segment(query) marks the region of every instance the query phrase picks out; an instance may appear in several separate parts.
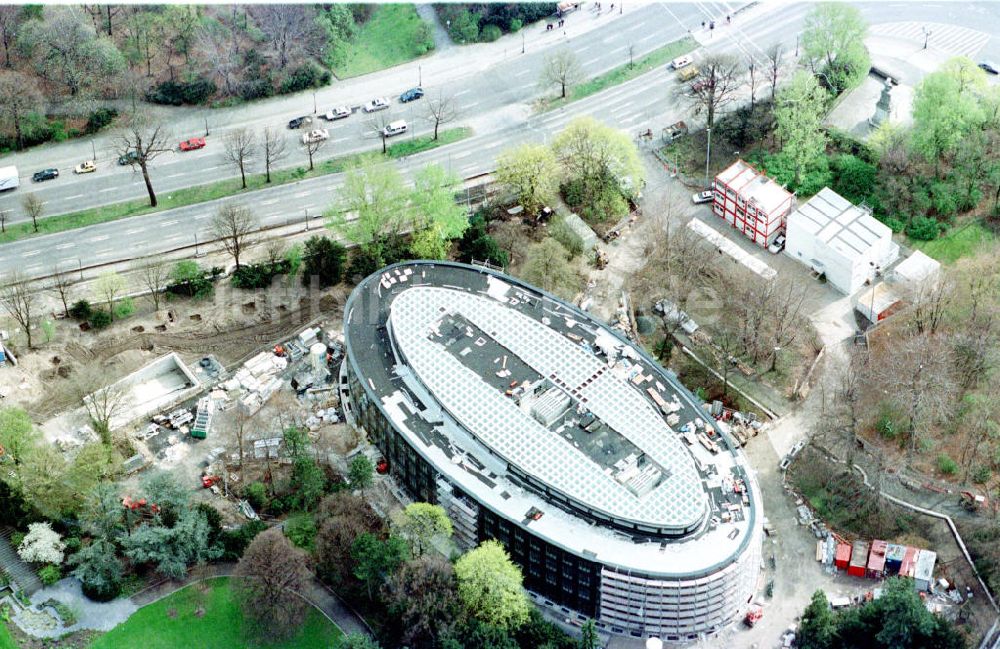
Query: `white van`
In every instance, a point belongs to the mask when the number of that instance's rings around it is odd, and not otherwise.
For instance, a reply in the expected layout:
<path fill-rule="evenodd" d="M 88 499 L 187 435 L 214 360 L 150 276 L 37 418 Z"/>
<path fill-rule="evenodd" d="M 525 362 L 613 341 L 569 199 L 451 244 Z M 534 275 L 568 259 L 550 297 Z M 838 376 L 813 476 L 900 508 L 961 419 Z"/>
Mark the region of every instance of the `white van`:
<path fill-rule="evenodd" d="M 674 59 L 670 64 L 672 69 L 677 70 L 686 66 L 693 62 L 693 56 L 689 54 Z"/>
<path fill-rule="evenodd" d="M 383 136 L 388 137 L 404 133 L 408 130 L 408 124 L 403 120 L 398 120 L 390 123 L 383 129 Z"/>

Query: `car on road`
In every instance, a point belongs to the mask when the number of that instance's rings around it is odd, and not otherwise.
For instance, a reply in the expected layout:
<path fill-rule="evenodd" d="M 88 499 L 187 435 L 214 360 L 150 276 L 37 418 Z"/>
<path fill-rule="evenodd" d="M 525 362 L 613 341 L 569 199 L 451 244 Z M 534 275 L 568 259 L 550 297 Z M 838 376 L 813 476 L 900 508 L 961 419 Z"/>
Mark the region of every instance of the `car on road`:
<path fill-rule="evenodd" d="M 33 174 L 32 179 L 35 182 L 39 182 L 56 178 L 59 176 L 59 171 L 54 168 L 48 168 L 39 171 Z"/>
<path fill-rule="evenodd" d="M 678 72 L 677 77 L 682 82 L 686 82 L 692 80 L 700 74 L 700 70 L 695 66 L 689 66 L 691 67 L 686 67 Z"/>
<path fill-rule="evenodd" d="M 422 98 L 424 95 L 424 90 L 420 87 L 415 87 L 406 91 L 400 95 L 399 99 L 401 103 L 406 103 L 418 99 Z"/>
<path fill-rule="evenodd" d="M 303 126 L 311 125 L 312 121 L 311 117 L 307 116 L 303 116 L 292 119 L 288 123 L 288 129 L 297 129 Z"/>
<path fill-rule="evenodd" d="M 701 204 L 711 202 L 714 198 L 714 191 L 710 189 L 692 195 L 692 202 L 695 204 Z"/>
<path fill-rule="evenodd" d="M 388 99 L 384 97 L 376 98 L 368 102 L 363 106 L 363 110 L 368 113 L 386 109 L 390 106 Z"/>
<path fill-rule="evenodd" d="M 693 61 L 693 57 L 691 54 L 678 57 L 672 60 L 668 67 L 674 70 L 678 70 L 686 66 L 691 64 Z"/>
<path fill-rule="evenodd" d="M 315 143 L 327 140 L 329 137 L 329 131 L 326 129 L 314 129 L 302 135 L 302 140 L 303 144 L 308 144 Z"/>
<path fill-rule="evenodd" d="M 774 240 L 768 247 L 768 249 L 771 253 L 776 254 L 780 253 L 784 249 L 786 241 L 786 238 L 784 234 L 779 234 Z"/>
<path fill-rule="evenodd" d="M 708 88 L 711 83 L 709 79 L 700 79 L 691 84 L 690 88 L 692 93 L 697 93 Z"/>
<path fill-rule="evenodd" d="M 134 150 L 130 150 L 118 157 L 118 164 L 122 166 L 128 165 L 138 161 L 139 157 L 138 152 Z"/>
<path fill-rule="evenodd" d="M 978 63 L 978 67 L 990 74 L 996 75 L 1000 73 L 1000 67 L 995 63 L 991 61 L 982 61 Z"/>
<path fill-rule="evenodd" d="M 74 174 L 80 174 L 91 173 L 96 171 L 96 162 L 92 160 L 87 160 L 77 165 L 74 169 Z"/>
<path fill-rule="evenodd" d="M 179 149 L 182 151 L 188 151 L 200 149 L 206 147 L 206 141 L 204 137 L 193 137 L 179 143 Z"/>
<path fill-rule="evenodd" d="M 403 120 L 399 120 L 389 123 L 383 130 L 383 137 L 390 137 L 404 133 L 408 130 L 408 124 Z"/>
<path fill-rule="evenodd" d="M 340 106 L 332 109 L 325 114 L 324 117 L 327 121 L 333 121 L 349 117 L 352 113 L 351 109 L 346 106 Z"/>

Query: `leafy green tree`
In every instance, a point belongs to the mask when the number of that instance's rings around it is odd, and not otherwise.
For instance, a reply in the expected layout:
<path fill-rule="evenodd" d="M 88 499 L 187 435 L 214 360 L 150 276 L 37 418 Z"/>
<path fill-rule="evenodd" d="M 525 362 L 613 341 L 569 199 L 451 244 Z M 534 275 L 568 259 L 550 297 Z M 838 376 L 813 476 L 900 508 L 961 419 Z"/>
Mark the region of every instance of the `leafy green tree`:
<path fill-rule="evenodd" d="M 581 635 L 579 641 L 579 649 L 599 649 L 600 645 L 600 639 L 596 627 L 596 622 L 592 619 L 588 619 L 583 625 L 581 629 Z"/>
<path fill-rule="evenodd" d="M 369 599 L 372 599 L 384 581 L 399 568 L 401 564 L 409 559 L 409 548 L 405 540 L 392 534 L 385 541 L 381 540 L 373 534 L 365 532 L 357 537 L 352 546 L 351 553 L 354 563 L 354 575 L 366 586 Z"/>
<path fill-rule="evenodd" d="M 414 555 L 419 558 L 431 545 L 433 539 L 439 536 L 450 537 L 452 533 L 452 524 L 443 507 L 423 502 L 417 502 L 407 505 L 402 514 L 402 518 L 397 527 L 398 533 L 409 542 Z"/>
<path fill-rule="evenodd" d="M 544 206 L 553 201 L 558 191 L 560 168 L 557 160 L 551 149 L 542 145 L 529 143 L 502 151 L 496 162 L 495 176 L 498 183 L 507 191 L 513 194 L 519 204 L 523 206 L 526 213 L 530 215 L 537 214 Z"/>
<path fill-rule="evenodd" d="M 82 501 L 99 483 L 112 481 L 120 475 L 122 467 L 122 459 L 119 453 L 115 450 L 102 443 L 92 442 L 81 447 L 69 468 L 67 479 L 77 500 Z"/>
<path fill-rule="evenodd" d="M 436 260 L 448 258 L 449 244 L 441 234 L 441 228 L 436 224 L 432 224 L 424 228 L 413 234 L 410 246 L 411 255 L 416 259 L 425 259 Z"/>
<path fill-rule="evenodd" d="M 826 136 L 822 128 L 822 121 L 825 113 L 827 96 L 810 73 L 799 70 L 789 84 L 778 93 L 775 109 L 776 133 L 782 145 L 782 154 L 787 157 L 793 166 L 795 184 L 801 183 L 804 171 L 823 156 L 826 144 Z"/>
<path fill-rule="evenodd" d="M 382 593 L 388 609 L 401 631 L 400 643 L 414 649 L 435 646 L 436 641 L 448 633 L 456 623 L 460 607 L 455 590 L 454 570 L 452 564 L 440 557 L 424 556 L 405 563 L 386 580 Z"/>
<path fill-rule="evenodd" d="M 524 280 L 556 295 L 564 298 L 571 297 L 578 279 L 577 274 L 570 264 L 568 251 L 555 239 L 549 238 L 531 246 L 528 250 L 524 266 L 521 273 Z"/>
<path fill-rule="evenodd" d="M 141 491 L 149 503 L 155 503 L 160 511 L 158 517 L 160 521 L 169 526 L 175 522 L 187 506 L 190 499 L 192 490 L 181 485 L 177 478 L 172 474 L 166 471 L 158 470 L 145 475 L 141 481 Z"/>
<path fill-rule="evenodd" d="M 344 637 L 341 643 L 338 647 L 340 649 L 382 649 L 380 644 L 373 639 L 365 635 L 358 633 L 351 633 Z"/>
<path fill-rule="evenodd" d="M 0 407 L 0 444 L 4 451 L 2 458 L 11 458 L 16 465 L 21 463 L 23 454 L 37 443 L 37 433 L 34 429 L 31 419 L 27 412 L 21 408 L 14 406 Z"/>
<path fill-rule="evenodd" d="M 393 233 L 404 231 L 411 221 L 407 208 L 409 193 L 398 170 L 395 165 L 385 162 L 379 156 L 364 156 L 346 172 L 343 184 L 338 192 L 338 200 L 328 216 L 329 225 L 376 260 L 376 267 L 382 267 L 388 238 Z"/>
<path fill-rule="evenodd" d="M 567 95 L 567 91 L 573 86 L 580 82 L 584 77 L 584 73 L 577 57 L 571 50 L 565 49 L 553 53 L 545 57 L 539 83 L 541 85 L 558 87 L 560 92 L 559 97 L 564 99 Z"/>
<path fill-rule="evenodd" d="M 845 198 L 855 204 L 868 200 L 875 192 L 877 184 L 877 170 L 875 166 L 853 155 L 845 154 L 839 156 L 834 160 L 835 180 L 832 189 Z"/>
<path fill-rule="evenodd" d="M 468 613 L 485 624 L 504 630 L 512 630 L 522 625 L 528 618 L 530 606 L 523 588 L 521 571 L 510 559 L 500 542 L 489 540 L 462 556 L 455 565 L 459 597 Z"/>
<path fill-rule="evenodd" d="M 480 262 L 485 261 L 505 268 L 509 262 L 508 254 L 501 249 L 496 240 L 489 235 L 486 221 L 482 214 L 478 212 L 470 220 L 470 226 L 459 242 L 460 260 L 469 263 L 474 260 Z"/>
<path fill-rule="evenodd" d="M 292 486 L 294 490 L 294 499 L 297 506 L 306 511 L 310 511 L 321 499 L 325 491 L 326 477 L 314 458 L 310 456 L 302 456 L 293 461 Z"/>
<path fill-rule="evenodd" d="M 965 83 L 962 68 L 943 70 L 927 75 L 916 88 L 913 103 L 913 148 L 926 159 L 934 163 L 936 176 L 940 176 L 940 162 L 942 157 L 952 154 L 972 128 L 982 122 L 983 115 L 973 87 Z"/>
<path fill-rule="evenodd" d="M 102 483 L 97 485 L 87 494 L 79 514 L 79 520 L 83 530 L 98 539 L 108 541 L 114 541 L 126 532 L 124 512 L 121 495 L 118 486 L 112 483 Z"/>
<path fill-rule="evenodd" d="M 552 144 L 553 151 L 562 165 L 568 180 L 576 180 L 582 182 L 585 202 L 597 197 L 609 182 L 625 197 L 630 198 L 638 194 L 644 182 L 645 172 L 635 144 L 625 132 L 607 126 L 591 117 L 580 117 L 573 120 L 557 135 Z"/>
<path fill-rule="evenodd" d="M 843 3 L 826 2 L 818 5 L 807 15 L 801 38 L 802 48 L 813 72 L 823 77 L 826 85 L 835 95 L 859 84 L 869 72 L 870 62 L 864 43 L 867 26 L 858 9 Z"/>
<path fill-rule="evenodd" d="M 187 572 L 188 567 L 220 557 L 223 549 L 210 543 L 211 528 L 204 512 L 196 508 L 188 508 L 182 513 L 173 528 L 143 523 L 123 542 L 126 557 L 134 562 L 155 564 L 157 572 L 167 577 L 177 579 L 182 578 Z"/>
<path fill-rule="evenodd" d="M 67 480 L 67 466 L 65 458 L 55 447 L 49 444 L 36 444 L 22 454 L 22 459 L 17 471 L 19 485 L 26 498 L 42 513 L 49 518 L 58 518 L 62 513 L 72 511 L 77 500 L 76 495 Z"/>
<path fill-rule="evenodd" d="M 349 463 L 348 477 L 348 481 L 353 488 L 364 490 L 371 486 L 374 480 L 374 467 L 370 459 L 363 454 L 359 454 Z"/>
<path fill-rule="evenodd" d="M 460 179 L 440 165 L 430 163 L 415 173 L 414 189 L 411 195 L 411 204 L 415 224 L 435 224 L 439 229 L 439 234 L 443 239 L 452 240 L 462 236 L 469 226 L 469 221 L 466 208 L 455 201 L 455 195 L 461 186 Z"/>
<path fill-rule="evenodd" d="M 318 277 L 319 288 L 325 288 L 339 284 L 342 279 L 348 251 L 341 244 L 325 236 L 313 236 L 306 241 L 303 256 L 305 271 L 302 276 L 303 285 L 309 285 L 313 277 Z"/>
<path fill-rule="evenodd" d="M 100 601 L 107 601 L 116 597 L 120 589 L 123 569 L 122 563 L 117 556 L 115 545 L 105 539 L 98 539 L 93 541 L 71 557 L 70 564 L 75 566 L 72 574 L 82 581 L 84 594 L 93 599 Z"/>
<path fill-rule="evenodd" d="M 804 612 L 796 640 L 799 647 L 803 649 L 832 649 L 837 625 L 829 603 L 823 590 L 816 590 L 813 595 L 811 602 Z"/>

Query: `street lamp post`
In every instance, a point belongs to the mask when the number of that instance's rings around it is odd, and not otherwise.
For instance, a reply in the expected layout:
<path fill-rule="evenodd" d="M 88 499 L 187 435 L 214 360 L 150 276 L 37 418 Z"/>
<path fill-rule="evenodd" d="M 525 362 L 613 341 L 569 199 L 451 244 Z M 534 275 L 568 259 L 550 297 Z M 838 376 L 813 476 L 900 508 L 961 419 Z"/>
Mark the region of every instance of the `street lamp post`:
<path fill-rule="evenodd" d="M 872 269 L 871 290 L 870 310 L 869 313 L 870 322 L 872 326 L 877 322 L 877 317 L 874 312 L 875 286 L 875 280 L 880 270 L 880 266 L 871 261 L 869 263 Z"/>
<path fill-rule="evenodd" d="M 418 64 L 418 87 L 422 86 L 422 66 Z"/>
<path fill-rule="evenodd" d="M 795 56 L 798 57 L 799 55 L 799 36 L 797 33 L 796 38 Z"/>
<path fill-rule="evenodd" d="M 199 257 L 199 250 L 198 245 L 199 247 L 197 232 L 194 233 L 195 249 L 195 257 Z"/>
<path fill-rule="evenodd" d="M 926 27 L 922 27 L 922 28 L 925 38 L 923 49 L 926 50 L 928 46 L 928 41 L 929 37 L 932 33 L 931 31 L 926 29 Z"/>
<path fill-rule="evenodd" d="M 313 90 L 314 108 L 313 113 L 314 115 L 318 113 L 317 106 L 317 92 Z"/>
<path fill-rule="evenodd" d="M 707 141 L 706 161 L 705 170 L 705 185 L 707 188 L 709 181 L 709 169 L 710 163 L 711 141 L 711 127 L 706 127 Z"/>
<path fill-rule="evenodd" d="M 209 128 L 208 124 L 207 115 L 204 119 L 205 125 L 205 137 L 209 136 Z"/>
<path fill-rule="evenodd" d="M 92 150 L 92 158 L 96 163 L 96 149 L 92 138 L 91 142 Z"/>
<path fill-rule="evenodd" d="M 525 52 L 525 34 L 523 30 L 522 32 L 522 54 L 526 53 Z"/>

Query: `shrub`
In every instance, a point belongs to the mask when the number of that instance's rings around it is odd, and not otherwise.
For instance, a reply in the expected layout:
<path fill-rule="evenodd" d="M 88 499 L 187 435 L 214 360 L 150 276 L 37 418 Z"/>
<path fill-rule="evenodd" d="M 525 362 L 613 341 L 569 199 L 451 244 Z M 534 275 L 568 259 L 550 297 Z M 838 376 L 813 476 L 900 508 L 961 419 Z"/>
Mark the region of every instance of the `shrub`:
<path fill-rule="evenodd" d="M 247 547 L 258 534 L 267 529 L 267 525 L 259 520 L 252 520 L 233 530 L 223 531 L 222 536 L 223 554 L 222 559 L 226 561 L 235 561 L 241 558 Z"/>
<path fill-rule="evenodd" d="M 96 309 L 91 314 L 88 321 L 92 329 L 99 330 L 105 328 L 113 322 L 111 314 L 107 311 L 103 309 Z"/>
<path fill-rule="evenodd" d="M 502 35 L 501 29 L 495 25 L 491 24 L 486 26 L 481 30 L 479 40 L 482 42 L 493 42 L 499 39 Z"/>
<path fill-rule="evenodd" d="M 283 259 L 273 263 L 265 262 L 242 265 L 234 271 L 231 277 L 231 282 L 234 287 L 245 289 L 258 289 L 270 286 L 273 278 L 288 271 L 288 261 Z"/>
<path fill-rule="evenodd" d="M 117 110 L 112 108 L 99 108 L 89 115 L 85 130 L 86 134 L 92 134 L 111 124 L 118 114 Z"/>
<path fill-rule="evenodd" d="M 298 66 L 292 70 L 287 78 L 282 82 L 280 90 L 281 94 L 288 94 L 315 87 L 321 87 L 329 84 L 331 77 L 331 73 L 310 61 Z"/>
<path fill-rule="evenodd" d="M 319 288 L 326 288 L 340 283 L 343 277 L 347 251 L 341 244 L 327 237 L 319 236 L 313 236 L 306 241 L 302 258 L 305 270 L 302 276 L 303 285 L 309 286 L 313 277 L 318 278 Z"/>
<path fill-rule="evenodd" d="M 60 580 L 62 576 L 61 570 L 58 565 L 48 564 L 39 569 L 37 574 L 42 583 L 47 586 L 51 586 Z"/>
<path fill-rule="evenodd" d="M 115 318 L 122 319 L 126 318 L 133 314 L 135 310 L 134 304 L 131 298 L 125 297 L 114 306 L 114 314 Z"/>
<path fill-rule="evenodd" d="M 523 22 L 520 18 L 515 18 L 511 20 L 509 28 L 510 32 L 516 32 L 520 30 L 523 26 Z"/>
<path fill-rule="evenodd" d="M 213 284 L 223 272 L 222 268 L 214 267 L 209 270 L 203 270 L 195 261 L 186 260 L 178 262 L 171 270 L 170 275 L 171 282 L 165 288 L 166 294 L 200 298 L 206 296 L 212 292 Z"/>
<path fill-rule="evenodd" d="M 937 459 L 938 470 L 945 475 L 954 475 L 958 470 L 958 465 L 951 457 L 944 453 L 941 453 Z"/>
<path fill-rule="evenodd" d="M 74 536 L 69 536 L 64 539 L 65 547 L 65 552 L 68 554 L 72 554 L 79 550 L 82 545 L 81 538 Z"/>
<path fill-rule="evenodd" d="M 284 528 L 285 535 L 295 546 L 307 550 L 312 550 L 314 540 L 317 534 L 317 530 L 315 521 L 311 515 L 303 512 L 292 516 L 286 521 Z"/>
<path fill-rule="evenodd" d="M 584 248 L 584 242 L 580 235 L 575 232 L 568 224 L 563 217 L 560 216 L 551 222 L 549 226 L 549 231 L 550 235 L 563 245 L 570 254 L 572 259 L 582 253 Z"/>
<path fill-rule="evenodd" d="M 914 216 L 911 220 L 906 229 L 908 235 L 913 239 L 927 241 L 935 239 L 940 232 L 940 225 L 935 219 L 924 216 Z"/>
<path fill-rule="evenodd" d="M 217 87 L 214 82 L 205 78 L 199 77 L 187 82 L 166 81 L 150 89 L 146 94 L 147 100 L 154 103 L 179 106 L 185 104 L 202 104 L 216 93 Z"/>
<path fill-rule="evenodd" d="M 879 434 L 888 439 L 891 439 L 895 437 L 897 433 L 894 420 L 890 414 L 884 413 L 879 418 L 876 425 L 876 429 L 879 433 Z"/>
<path fill-rule="evenodd" d="M 979 465 L 974 470 L 972 476 L 973 481 L 980 484 L 988 483 L 992 475 L 992 469 L 987 465 Z"/>
<path fill-rule="evenodd" d="M 252 507 L 257 510 L 261 510 L 265 508 L 267 504 L 267 495 L 265 485 L 258 481 L 252 483 L 246 487 L 244 495 L 247 500 Z"/>
<path fill-rule="evenodd" d="M 26 535 L 24 532 L 16 531 L 11 534 L 10 539 L 10 544 L 15 548 L 19 547 L 23 541 Z"/>
<path fill-rule="evenodd" d="M 81 299 L 76 302 L 70 307 L 69 312 L 70 316 L 71 316 L 78 320 L 88 320 L 92 313 L 92 308 L 89 302 L 85 299 Z"/>
<path fill-rule="evenodd" d="M 853 155 L 845 154 L 837 157 L 834 162 L 833 166 L 835 173 L 832 189 L 845 198 L 855 204 L 868 200 L 869 196 L 875 191 L 877 171 L 875 166 L 864 161 Z"/>
<path fill-rule="evenodd" d="M 273 83 L 269 77 L 261 77 L 261 78 L 250 80 L 246 80 L 239 85 L 239 95 L 243 100 L 250 101 L 255 99 L 266 98 L 274 95 L 274 88 Z"/>
<path fill-rule="evenodd" d="M 894 216 L 886 216 L 880 219 L 887 226 L 895 233 L 900 233 L 904 231 L 906 227 L 906 222 Z"/>

